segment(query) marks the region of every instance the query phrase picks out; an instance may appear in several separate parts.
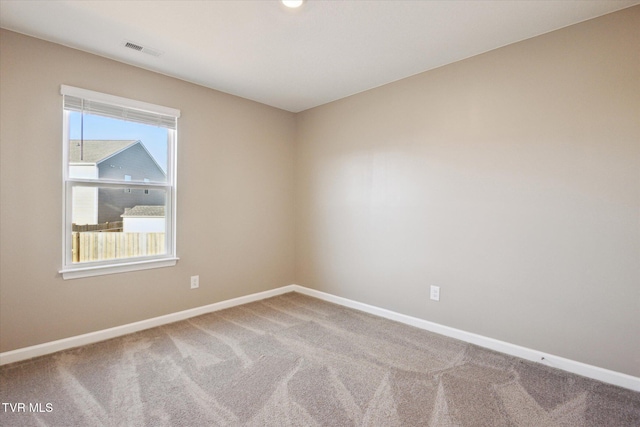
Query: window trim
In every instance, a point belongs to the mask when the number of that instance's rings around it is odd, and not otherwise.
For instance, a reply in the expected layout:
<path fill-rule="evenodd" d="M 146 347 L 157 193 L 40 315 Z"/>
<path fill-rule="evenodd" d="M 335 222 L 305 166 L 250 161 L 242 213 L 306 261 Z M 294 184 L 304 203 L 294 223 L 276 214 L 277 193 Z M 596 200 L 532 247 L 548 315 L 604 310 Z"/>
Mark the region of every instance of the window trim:
<path fill-rule="evenodd" d="M 59 272 L 65 280 L 86 277 L 173 266 L 179 259 L 176 252 L 177 182 L 177 123 L 174 129 L 166 127 L 170 135 L 167 163 L 167 179 L 165 183 L 147 182 L 127 182 L 121 181 L 82 179 L 69 177 L 69 110 L 65 108 L 64 97 L 69 96 L 102 103 L 140 112 L 174 117 L 176 121 L 180 116 L 180 110 L 172 108 L 88 90 L 69 86 L 61 85 L 63 120 L 62 193 L 63 197 L 62 210 L 62 268 Z M 123 185 L 132 188 L 163 188 L 166 192 L 166 208 L 165 218 L 168 229 L 165 236 L 166 242 L 166 253 L 162 255 L 154 255 L 146 257 L 124 258 L 80 263 L 72 263 L 71 243 L 72 187 L 76 185 L 96 188 Z"/>

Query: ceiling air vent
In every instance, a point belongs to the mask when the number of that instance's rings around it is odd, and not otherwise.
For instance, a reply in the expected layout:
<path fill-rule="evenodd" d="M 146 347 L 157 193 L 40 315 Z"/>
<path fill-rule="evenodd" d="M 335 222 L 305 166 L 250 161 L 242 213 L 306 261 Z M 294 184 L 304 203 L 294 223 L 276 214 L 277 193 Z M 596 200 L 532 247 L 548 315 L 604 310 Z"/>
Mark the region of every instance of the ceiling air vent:
<path fill-rule="evenodd" d="M 143 47 L 130 42 L 126 42 L 125 45 L 125 47 L 139 51 L 142 51 L 143 49 Z"/>
<path fill-rule="evenodd" d="M 124 47 L 138 51 L 149 55 L 157 57 L 161 56 L 163 52 L 156 49 L 151 48 L 142 46 L 141 45 L 128 41 L 123 42 Z"/>

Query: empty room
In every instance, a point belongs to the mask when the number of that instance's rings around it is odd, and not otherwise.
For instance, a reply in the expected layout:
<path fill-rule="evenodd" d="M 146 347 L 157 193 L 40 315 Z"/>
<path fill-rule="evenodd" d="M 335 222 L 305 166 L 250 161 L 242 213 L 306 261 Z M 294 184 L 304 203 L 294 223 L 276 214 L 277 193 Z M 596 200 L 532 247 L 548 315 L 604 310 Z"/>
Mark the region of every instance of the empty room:
<path fill-rule="evenodd" d="M 0 1 L 0 426 L 640 426 L 640 0 L 476 1 L 261 0 L 257 1 Z"/>

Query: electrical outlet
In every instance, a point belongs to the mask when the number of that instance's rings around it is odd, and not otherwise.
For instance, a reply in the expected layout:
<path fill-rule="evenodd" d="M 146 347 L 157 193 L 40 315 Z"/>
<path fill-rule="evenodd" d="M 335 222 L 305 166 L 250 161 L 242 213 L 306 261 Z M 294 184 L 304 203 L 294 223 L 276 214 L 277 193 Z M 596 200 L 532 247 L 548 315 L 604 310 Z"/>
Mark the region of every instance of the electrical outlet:
<path fill-rule="evenodd" d="M 190 283 L 191 289 L 195 289 L 199 287 L 199 275 L 195 275 L 197 276 L 191 276 Z"/>
<path fill-rule="evenodd" d="M 430 299 L 435 301 L 439 301 L 440 297 L 440 288 L 441 287 L 432 285 L 430 288 Z"/>

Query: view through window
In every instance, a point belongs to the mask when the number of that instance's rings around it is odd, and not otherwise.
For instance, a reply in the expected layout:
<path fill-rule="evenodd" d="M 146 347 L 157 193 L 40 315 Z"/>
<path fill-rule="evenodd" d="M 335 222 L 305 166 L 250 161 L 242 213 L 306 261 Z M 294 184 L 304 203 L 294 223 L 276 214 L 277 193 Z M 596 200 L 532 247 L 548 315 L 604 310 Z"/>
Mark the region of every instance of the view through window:
<path fill-rule="evenodd" d="M 65 211 L 66 225 L 65 266 L 106 265 L 133 259 L 149 259 L 173 256 L 173 210 L 175 194 L 175 171 L 173 165 L 175 154 L 175 118 L 163 117 L 156 113 L 65 94 L 64 108 L 66 125 L 65 130 L 66 157 L 65 174 Z"/>

